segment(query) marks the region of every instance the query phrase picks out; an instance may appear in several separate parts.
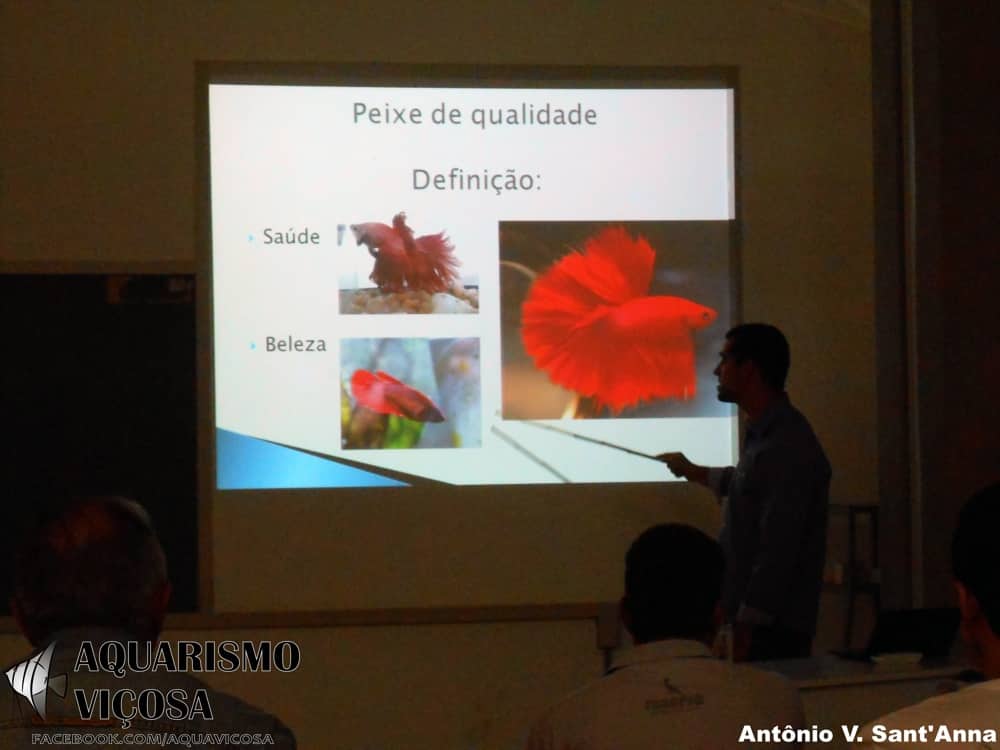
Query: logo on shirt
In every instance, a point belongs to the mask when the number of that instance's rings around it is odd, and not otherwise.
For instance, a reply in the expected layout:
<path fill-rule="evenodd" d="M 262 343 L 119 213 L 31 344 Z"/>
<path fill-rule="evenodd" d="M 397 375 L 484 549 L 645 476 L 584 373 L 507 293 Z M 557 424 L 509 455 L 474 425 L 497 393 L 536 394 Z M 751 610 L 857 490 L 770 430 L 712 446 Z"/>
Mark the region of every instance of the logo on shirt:
<path fill-rule="evenodd" d="M 7 680 L 15 692 L 26 698 L 40 718 L 45 719 L 47 693 L 50 689 L 62 698 L 66 695 L 67 678 L 65 674 L 49 677 L 49 669 L 55 645 L 55 641 L 40 653 L 6 671 Z"/>
<path fill-rule="evenodd" d="M 677 695 L 683 695 L 682 691 L 671 684 L 669 678 L 665 678 L 663 681 L 664 688 L 672 694 Z"/>
<path fill-rule="evenodd" d="M 671 683 L 670 678 L 665 678 L 662 684 L 669 696 L 662 698 L 651 698 L 646 700 L 644 706 L 645 710 L 650 713 L 663 713 L 681 711 L 696 710 L 704 705 L 704 696 L 700 693 L 686 693 Z"/>

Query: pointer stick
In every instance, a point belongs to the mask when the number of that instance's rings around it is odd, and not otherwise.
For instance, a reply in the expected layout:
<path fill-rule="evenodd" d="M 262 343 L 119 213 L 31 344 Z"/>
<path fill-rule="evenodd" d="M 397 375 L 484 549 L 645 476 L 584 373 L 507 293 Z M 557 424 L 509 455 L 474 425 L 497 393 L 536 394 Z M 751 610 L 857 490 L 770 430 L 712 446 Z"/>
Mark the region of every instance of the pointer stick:
<path fill-rule="evenodd" d="M 569 478 L 561 473 L 553 467 L 525 448 L 519 443 L 495 426 L 491 426 L 491 431 L 518 451 L 530 459 L 538 464 L 564 482 L 572 482 Z"/>
<path fill-rule="evenodd" d="M 614 449 L 662 463 L 657 457 L 615 444 L 600 440 L 583 436 L 551 425 L 528 421 L 523 423 L 539 428 L 548 430 L 579 439 L 588 442 L 593 443 Z"/>

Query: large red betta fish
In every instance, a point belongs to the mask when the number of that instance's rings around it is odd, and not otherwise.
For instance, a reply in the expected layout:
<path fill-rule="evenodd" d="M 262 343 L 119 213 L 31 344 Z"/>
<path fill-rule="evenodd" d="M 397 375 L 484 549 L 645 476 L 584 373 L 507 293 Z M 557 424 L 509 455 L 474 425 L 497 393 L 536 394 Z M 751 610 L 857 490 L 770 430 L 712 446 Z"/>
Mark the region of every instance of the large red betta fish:
<path fill-rule="evenodd" d="M 370 278 L 380 290 L 391 292 L 401 291 L 404 285 L 410 289 L 433 293 L 448 291 L 457 277 L 458 262 L 453 253 L 454 247 L 443 232 L 415 237 L 413 231 L 406 223 L 406 216 L 403 211 L 393 217 L 392 226 L 376 222 L 357 224 L 350 227 L 358 245 L 365 244 L 375 261 Z"/>
<path fill-rule="evenodd" d="M 358 369 L 351 376 L 351 391 L 358 403 L 378 413 L 394 415 L 421 422 L 441 422 L 446 419 L 435 403 L 422 392 L 381 371 L 373 373 Z"/>
<path fill-rule="evenodd" d="M 522 307 L 522 337 L 526 351 L 553 382 L 593 399 L 599 408 L 606 406 L 616 413 L 643 400 L 670 398 L 691 399 L 696 393 L 696 381 L 692 332 L 715 321 L 716 311 L 681 297 L 647 296 L 656 254 L 644 237 L 632 238 L 623 227 L 608 227 L 586 241 L 582 252 L 570 252 L 535 280 Z"/>

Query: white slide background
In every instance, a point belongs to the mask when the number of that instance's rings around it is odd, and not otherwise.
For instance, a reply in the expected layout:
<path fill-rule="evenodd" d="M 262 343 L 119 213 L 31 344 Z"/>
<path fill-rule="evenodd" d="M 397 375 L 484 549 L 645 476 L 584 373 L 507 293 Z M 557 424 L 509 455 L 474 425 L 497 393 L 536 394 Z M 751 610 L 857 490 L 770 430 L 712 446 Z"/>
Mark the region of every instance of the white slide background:
<path fill-rule="evenodd" d="M 456 484 L 555 482 L 559 480 L 490 432 L 494 424 L 576 482 L 663 481 L 663 465 L 520 424 L 501 421 L 498 221 L 734 220 L 733 99 L 729 89 L 512 89 L 340 87 L 212 84 L 209 92 L 211 159 L 212 253 L 216 427 L 246 435 Z M 339 340 L 358 337 L 479 338 L 483 435 L 481 447 L 461 449 L 341 451 Z M 456 247 L 464 282 L 481 286 L 479 315 L 339 315 L 338 286 L 366 285 L 372 259 L 345 229 L 338 244 L 338 225 L 389 220 L 403 209 L 417 235 L 445 230 Z M 736 416 L 723 418 L 562 421 L 560 427 L 649 453 L 683 449 L 695 461 L 718 466 L 734 462 Z M 594 110 L 594 125 L 474 125 L 473 110 L 518 108 L 523 104 Z M 415 190 L 414 169 L 447 175 L 454 168 L 468 174 L 531 175 L 531 190 Z M 354 115 L 359 102 L 369 109 L 419 109 L 423 123 L 374 123 Z M 326 352 L 266 352 L 267 337 L 324 340 Z M 308 231 L 320 233 L 319 244 L 264 244 L 263 229 Z M 459 112 L 459 124 L 434 124 L 431 113 L 441 106 Z"/>

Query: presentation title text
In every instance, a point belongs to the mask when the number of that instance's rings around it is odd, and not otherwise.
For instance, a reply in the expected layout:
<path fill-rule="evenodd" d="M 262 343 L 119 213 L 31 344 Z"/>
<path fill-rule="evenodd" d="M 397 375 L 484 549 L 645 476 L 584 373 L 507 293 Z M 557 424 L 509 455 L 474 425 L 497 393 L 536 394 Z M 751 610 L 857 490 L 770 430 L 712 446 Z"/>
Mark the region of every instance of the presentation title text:
<path fill-rule="evenodd" d="M 387 102 L 376 104 L 356 100 L 353 104 L 353 122 L 358 125 L 405 126 L 470 124 L 484 130 L 488 127 L 511 126 L 596 126 L 598 121 L 596 110 L 584 107 L 580 101 L 571 106 L 556 106 L 548 102 L 540 104 L 521 102 L 518 106 L 502 107 L 477 107 L 465 109 L 442 102 L 428 111 L 424 107 L 400 106 Z"/>

